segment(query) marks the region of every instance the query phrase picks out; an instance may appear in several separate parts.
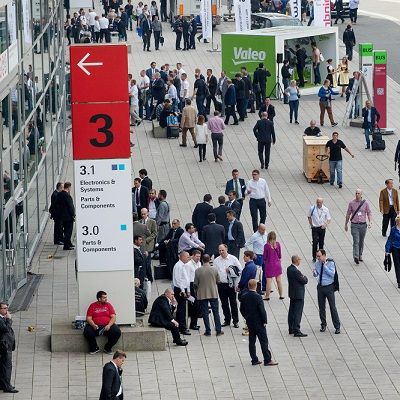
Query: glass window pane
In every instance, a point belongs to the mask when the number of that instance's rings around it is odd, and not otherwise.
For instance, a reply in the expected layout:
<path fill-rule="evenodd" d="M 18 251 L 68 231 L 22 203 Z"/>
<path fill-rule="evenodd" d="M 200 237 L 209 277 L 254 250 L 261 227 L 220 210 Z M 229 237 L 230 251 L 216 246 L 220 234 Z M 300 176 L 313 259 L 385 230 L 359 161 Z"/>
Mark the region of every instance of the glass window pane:
<path fill-rule="evenodd" d="M 29 239 L 28 244 L 29 248 L 28 249 L 30 255 L 33 255 L 33 250 L 34 250 L 32 246 L 34 242 L 35 238 L 38 234 L 38 210 L 37 187 L 36 179 L 31 186 L 27 194 L 26 199 L 27 219 Z"/>

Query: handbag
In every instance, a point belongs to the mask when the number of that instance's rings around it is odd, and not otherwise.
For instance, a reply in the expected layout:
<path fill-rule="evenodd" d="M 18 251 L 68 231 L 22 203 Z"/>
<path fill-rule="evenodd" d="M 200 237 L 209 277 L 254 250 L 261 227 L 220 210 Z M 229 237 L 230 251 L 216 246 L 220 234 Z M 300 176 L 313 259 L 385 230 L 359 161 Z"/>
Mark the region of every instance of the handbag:
<path fill-rule="evenodd" d="M 389 272 L 391 271 L 392 263 L 391 255 L 390 254 L 386 254 L 383 262 L 385 271 Z"/>
<path fill-rule="evenodd" d="M 160 36 L 159 41 L 163 46 L 165 40 L 163 36 Z"/>

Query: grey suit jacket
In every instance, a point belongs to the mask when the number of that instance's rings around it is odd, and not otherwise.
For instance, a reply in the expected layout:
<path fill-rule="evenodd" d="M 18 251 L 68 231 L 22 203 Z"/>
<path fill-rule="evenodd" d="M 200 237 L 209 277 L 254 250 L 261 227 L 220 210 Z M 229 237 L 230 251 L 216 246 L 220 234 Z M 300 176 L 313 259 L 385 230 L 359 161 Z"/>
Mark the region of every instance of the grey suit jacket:
<path fill-rule="evenodd" d="M 157 225 L 155 220 L 148 218 L 148 219 L 145 225 L 143 224 L 143 220 L 140 220 L 140 223 L 145 226 L 148 228 L 150 234 L 144 238 L 145 244 L 145 251 L 150 252 L 154 251 L 155 241 L 155 240 L 157 236 Z"/>
<path fill-rule="evenodd" d="M 146 251 L 145 245 L 147 236 L 150 236 L 150 232 L 147 226 L 143 224 L 138 221 L 134 221 L 136 222 L 133 222 L 132 230 L 133 234 L 133 238 L 136 236 L 142 236 L 143 240 L 143 247 L 142 245 L 141 250 L 142 252 Z"/>
<path fill-rule="evenodd" d="M 219 275 L 217 270 L 209 265 L 204 265 L 195 271 L 194 285 L 196 292 L 197 300 L 214 299 L 218 299 L 218 292 L 217 285 L 219 282 Z"/>

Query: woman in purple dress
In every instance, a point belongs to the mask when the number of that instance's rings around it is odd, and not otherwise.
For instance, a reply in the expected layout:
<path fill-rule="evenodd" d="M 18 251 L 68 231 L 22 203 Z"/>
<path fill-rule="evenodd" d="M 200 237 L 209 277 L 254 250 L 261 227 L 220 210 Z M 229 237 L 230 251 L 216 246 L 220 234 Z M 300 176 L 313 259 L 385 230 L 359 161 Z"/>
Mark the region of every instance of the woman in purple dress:
<path fill-rule="evenodd" d="M 282 278 L 281 253 L 281 248 L 279 242 L 276 241 L 276 233 L 272 231 L 267 235 L 267 242 L 264 247 L 263 258 L 265 267 L 266 285 L 266 290 L 264 300 L 270 301 L 269 295 L 270 296 L 272 280 L 274 277 L 276 280 L 280 300 L 284 299 L 283 295 Z"/>

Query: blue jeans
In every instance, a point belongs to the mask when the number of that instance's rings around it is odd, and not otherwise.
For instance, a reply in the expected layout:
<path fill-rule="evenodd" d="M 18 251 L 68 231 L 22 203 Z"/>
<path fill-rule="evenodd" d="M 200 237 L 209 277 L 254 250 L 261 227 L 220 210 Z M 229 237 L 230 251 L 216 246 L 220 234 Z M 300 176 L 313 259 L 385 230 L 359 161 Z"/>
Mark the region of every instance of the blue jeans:
<path fill-rule="evenodd" d="M 294 117 L 295 121 L 298 121 L 298 116 L 299 100 L 291 100 L 289 101 L 290 115 L 290 122 L 292 122 L 293 116 L 294 113 Z"/>
<path fill-rule="evenodd" d="M 320 84 L 321 82 L 321 78 L 320 71 L 319 66 L 320 68 L 320 64 L 319 63 L 315 65 L 313 65 L 314 79 L 314 84 Z"/>
<path fill-rule="evenodd" d="M 366 145 L 368 149 L 370 146 L 370 140 L 369 136 L 373 131 L 373 127 L 371 123 L 369 122 L 367 122 L 367 126 L 364 128 L 364 132 L 366 141 Z"/>
<path fill-rule="evenodd" d="M 206 97 L 205 95 L 196 95 L 196 104 L 198 111 L 198 115 L 203 115 L 205 118 L 206 116 L 206 112 L 204 104 Z"/>
<path fill-rule="evenodd" d="M 329 161 L 330 173 L 330 184 L 333 185 L 335 181 L 335 171 L 336 169 L 337 179 L 337 184 L 340 185 L 342 184 L 342 160 L 337 160 L 339 161 Z"/>
<path fill-rule="evenodd" d="M 201 314 L 202 314 L 203 319 L 205 327 L 205 333 L 211 333 L 211 329 L 210 325 L 208 307 L 208 303 L 210 303 L 211 308 L 214 319 L 216 332 L 218 333 L 221 332 L 221 323 L 219 313 L 219 308 L 218 299 L 206 299 L 202 300 L 199 300 Z"/>
<path fill-rule="evenodd" d="M 261 266 L 263 271 L 262 277 L 261 288 L 262 291 L 265 291 L 266 285 L 265 268 L 263 260 L 263 255 L 261 254 L 257 254 L 256 256 L 255 263 L 257 266 Z"/>
<path fill-rule="evenodd" d="M 131 32 L 132 30 L 132 16 L 128 16 L 126 23 L 126 29 L 130 29 Z"/>

